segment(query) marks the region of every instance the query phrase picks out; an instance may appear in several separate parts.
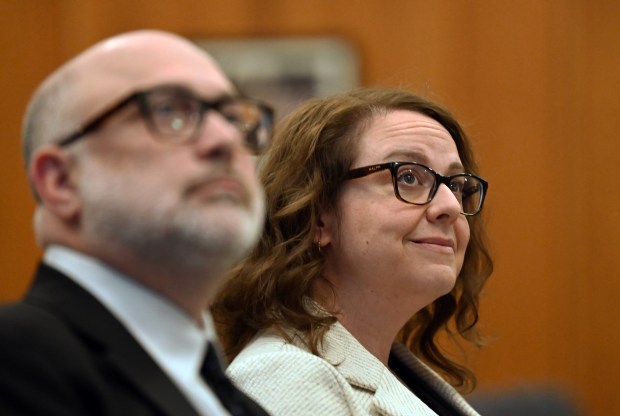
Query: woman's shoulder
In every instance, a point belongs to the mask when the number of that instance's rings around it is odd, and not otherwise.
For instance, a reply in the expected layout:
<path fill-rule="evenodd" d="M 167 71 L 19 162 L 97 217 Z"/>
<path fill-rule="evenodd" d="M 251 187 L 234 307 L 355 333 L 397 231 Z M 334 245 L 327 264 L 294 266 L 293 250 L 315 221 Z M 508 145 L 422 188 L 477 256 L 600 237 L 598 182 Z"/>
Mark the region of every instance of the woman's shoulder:
<path fill-rule="evenodd" d="M 234 383 L 274 415 L 359 414 L 351 400 L 352 388 L 346 380 L 333 365 L 308 351 L 302 343 L 292 343 L 275 333 L 267 332 L 258 336 L 236 357 L 228 368 L 227 373 Z"/>
<path fill-rule="evenodd" d="M 264 331 L 255 337 L 239 354 L 230 365 L 227 370 L 233 378 L 239 374 L 258 373 L 273 374 L 273 371 L 287 371 L 297 374 L 302 370 L 318 373 L 325 372 L 332 374 L 337 372 L 330 364 L 323 359 L 311 353 L 305 346 L 304 342 L 296 334 L 290 334 L 293 341 L 289 341 L 275 331 Z"/>

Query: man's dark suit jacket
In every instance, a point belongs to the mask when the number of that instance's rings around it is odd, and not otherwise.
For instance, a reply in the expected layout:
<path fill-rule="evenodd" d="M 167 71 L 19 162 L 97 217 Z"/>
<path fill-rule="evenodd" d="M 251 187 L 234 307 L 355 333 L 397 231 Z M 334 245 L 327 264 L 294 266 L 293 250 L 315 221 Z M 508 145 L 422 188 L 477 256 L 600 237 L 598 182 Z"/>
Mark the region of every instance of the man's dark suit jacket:
<path fill-rule="evenodd" d="M 197 412 L 173 383 L 127 331 L 92 295 L 57 270 L 42 264 L 38 268 L 33 285 L 23 302 L 0 307 L 0 415 L 188 415 L 197 416 Z"/>

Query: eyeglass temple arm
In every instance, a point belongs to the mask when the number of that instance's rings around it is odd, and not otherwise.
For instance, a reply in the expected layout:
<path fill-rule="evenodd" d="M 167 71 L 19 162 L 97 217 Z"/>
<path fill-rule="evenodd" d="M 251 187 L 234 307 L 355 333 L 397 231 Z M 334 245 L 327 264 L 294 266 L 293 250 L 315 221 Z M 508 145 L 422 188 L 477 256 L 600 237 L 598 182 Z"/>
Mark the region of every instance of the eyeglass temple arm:
<path fill-rule="evenodd" d="M 142 93 L 137 93 L 129 96 L 110 108 L 78 130 L 74 133 L 59 142 L 58 145 L 62 147 L 68 146 L 89 133 L 99 128 L 103 122 L 107 120 L 112 115 L 127 105 L 138 97 Z"/>
<path fill-rule="evenodd" d="M 370 175 L 371 174 L 383 170 L 390 169 L 390 165 L 372 165 L 374 166 L 369 166 L 350 170 L 346 175 L 344 179 L 354 179 Z"/>

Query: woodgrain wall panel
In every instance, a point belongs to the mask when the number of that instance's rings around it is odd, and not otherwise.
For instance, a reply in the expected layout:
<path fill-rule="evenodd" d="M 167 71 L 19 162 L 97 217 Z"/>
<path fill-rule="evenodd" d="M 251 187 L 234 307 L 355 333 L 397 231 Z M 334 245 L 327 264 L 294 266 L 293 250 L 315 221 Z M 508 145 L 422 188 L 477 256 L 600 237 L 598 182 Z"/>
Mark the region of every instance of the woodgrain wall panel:
<path fill-rule="evenodd" d="M 411 87 L 449 106 L 475 139 L 483 174 L 490 181 L 490 196 L 486 209 L 497 267 L 482 304 L 482 323 L 494 341 L 473 358 L 482 390 L 535 382 L 560 384 L 581 401 L 588 415 L 619 414 L 620 332 L 619 312 L 620 274 L 620 193 L 615 188 L 620 156 L 620 47 L 620 3 L 612 0 L 554 0 L 435 2 L 384 0 L 176 0 L 3 0 L 0 6 L 0 47 L 3 98 L 0 102 L 0 121 L 4 140 L 1 148 L 0 181 L 3 198 L 0 210 L 0 261 L 6 272 L 0 280 L 0 300 L 16 299 L 24 291 L 39 251 L 33 241 L 30 224 L 33 205 L 22 173 L 18 138 L 23 109 L 34 87 L 51 69 L 94 42 L 115 33 L 140 28 L 161 28 L 195 38 L 337 35 L 349 40 L 359 53 L 363 84 Z"/>

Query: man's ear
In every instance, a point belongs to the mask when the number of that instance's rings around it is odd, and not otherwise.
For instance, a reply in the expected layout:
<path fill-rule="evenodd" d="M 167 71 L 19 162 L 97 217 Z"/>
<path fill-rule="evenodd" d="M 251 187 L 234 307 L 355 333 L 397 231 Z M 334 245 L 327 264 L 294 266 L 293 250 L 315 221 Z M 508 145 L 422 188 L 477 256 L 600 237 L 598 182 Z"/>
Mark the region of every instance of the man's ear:
<path fill-rule="evenodd" d="M 54 146 L 44 146 L 36 151 L 32 157 L 29 168 L 29 175 L 34 189 L 44 206 L 58 216 L 65 219 L 70 220 L 77 218 L 80 210 L 80 200 L 79 193 L 74 182 L 74 173 L 75 164 L 71 155 L 62 149 Z"/>

